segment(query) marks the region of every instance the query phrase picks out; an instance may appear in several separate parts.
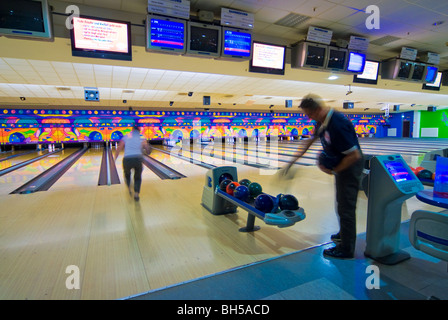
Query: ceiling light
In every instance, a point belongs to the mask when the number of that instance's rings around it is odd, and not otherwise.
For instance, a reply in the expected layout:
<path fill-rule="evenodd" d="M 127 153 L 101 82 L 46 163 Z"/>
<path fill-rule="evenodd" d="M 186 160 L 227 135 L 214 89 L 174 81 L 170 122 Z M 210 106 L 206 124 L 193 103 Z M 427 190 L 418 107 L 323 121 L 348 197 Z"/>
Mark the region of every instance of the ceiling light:
<path fill-rule="evenodd" d="M 27 99 L 24 97 L 20 97 L 20 98 L 21 101 L 25 101 Z"/>
<path fill-rule="evenodd" d="M 328 77 L 328 80 L 335 80 L 339 78 L 339 77 L 335 75 L 332 75 Z"/>

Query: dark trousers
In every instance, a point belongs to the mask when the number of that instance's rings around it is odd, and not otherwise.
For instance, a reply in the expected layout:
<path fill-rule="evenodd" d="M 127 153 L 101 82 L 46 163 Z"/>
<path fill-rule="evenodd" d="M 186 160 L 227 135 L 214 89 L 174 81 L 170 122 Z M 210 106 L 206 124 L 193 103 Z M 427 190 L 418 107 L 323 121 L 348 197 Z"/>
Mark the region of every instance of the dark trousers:
<path fill-rule="evenodd" d="M 123 167 L 126 185 L 129 187 L 130 186 L 131 174 L 131 170 L 134 169 L 134 192 L 139 193 L 140 193 L 141 184 L 142 180 L 142 172 L 143 168 L 142 161 L 142 157 L 138 156 L 132 157 L 134 156 L 130 156 L 128 157 L 124 157 L 123 160 Z"/>
<path fill-rule="evenodd" d="M 339 233 L 341 240 L 340 247 L 343 252 L 353 253 L 355 249 L 356 237 L 356 208 L 361 176 L 364 165 L 363 156 L 358 162 L 348 169 L 337 174 L 335 178 L 337 209 L 337 214 L 339 219 L 340 229 Z"/>

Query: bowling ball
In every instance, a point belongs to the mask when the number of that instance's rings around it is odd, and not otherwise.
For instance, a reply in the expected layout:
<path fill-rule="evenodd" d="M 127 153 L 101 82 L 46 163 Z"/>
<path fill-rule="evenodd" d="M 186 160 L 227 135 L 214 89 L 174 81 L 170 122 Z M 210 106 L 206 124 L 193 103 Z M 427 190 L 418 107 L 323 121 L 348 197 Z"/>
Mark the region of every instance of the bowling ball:
<path fill-rule="evenodd" d="M 227 173 L 223 173 L 222 176 L 221 174 L 218 180 L 219 185 L 223 180 L 228 179 L 233 180 L 233 176 L 231 174 Z"/>
<path fill-rule="evenodd" d="M 420 166 L 418 167 L 416 167 L 414 172 L 418 177 L 419 172 L 423 170 L 425 170 L 425 168 Z"/>
<path fill-rule="evenodd" d="M 234 196 L 238 199 L 242 200 L 243 201 L 247 201 L 249 198 L 250 194 L 249 189 L 247 186 L 243 185 L 240 185 L 236 187 L 234 191 Z"/>
<path fill-rule="evenodd" d="M 418 176 L 419 179 L 425 179 L 430 180 L 431 178 L 433 173 L 430 170 L 424 169 L 420 171 L 419 171 L 417 176 Z"/>
<path fill-rule="evenodd" d="M 262 192 L 262 188 L 260 184 L 256 182 L 252 182 L 251 184 L 250 182 L 249 188 L 248 186 L 250 192 L 250 196 L 254 198 L 261 194 Z"/>
<path fill-rule="evenodd" d="M 244 186 L 249 187 L 249 186 L 251 182 L 249 179 L 243 179 L 239 181 L 239 184 Z"/>
<path fill-rule="evenodd" d="M 219 187 L 220 185 L 220 190 L 224 191 L 222 192 L 227 192 L 226 189 L 228 185 L 232 182 L 233 182 L 233 181 L 229 179 L 225 179 L 220 183 Z"/>
<path fill-rule="evenodd" d="M 231 183 L 227 185 L 226 190 L 226 192 L 230 195 L 234 196 L 234 191 L 239 185 L 239 183 L 237 182 L 231 182 Z"/>
<path fill-rule="evenodd" d="M 256 209 L 257 209 L 265 213 L 268 213 L 272 211 L 274 207 L 274 202 L 270 195 L 264 194 L 259 194 L 255 199 L 254 205 Z"/>
<path fill-rule="evenodd" d="M 323 151 L 319 154 L 318 161 L 319 165 L 321 165 L 328 169 L 332 169 L 341 161 L 341 157 L 331 155 L 325 151 Z"/>
<path fill-rule="evenodd" d="M 281 210 L 298 210 L 299 208 L 299 203 L 297 198 L 293 195 L 289 194 L 284 194 L 286 195 L 281 196 L 279 202 L 279 206 Z"/>

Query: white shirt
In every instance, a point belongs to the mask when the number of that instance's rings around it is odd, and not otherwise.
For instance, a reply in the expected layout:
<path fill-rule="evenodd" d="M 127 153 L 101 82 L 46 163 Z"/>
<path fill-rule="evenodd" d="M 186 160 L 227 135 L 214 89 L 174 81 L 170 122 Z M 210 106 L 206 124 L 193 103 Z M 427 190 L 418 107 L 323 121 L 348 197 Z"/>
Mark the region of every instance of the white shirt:
<path fill-rule="evenodd" d="M 123 138 L 125 143 L 124 152 L 124 157 L 129 157 L 142 156 L 142 143 L 143 139 L 141 138 L 139 133 L 137 133 L 131 132 L 131 133 L 127 135 Z"/>

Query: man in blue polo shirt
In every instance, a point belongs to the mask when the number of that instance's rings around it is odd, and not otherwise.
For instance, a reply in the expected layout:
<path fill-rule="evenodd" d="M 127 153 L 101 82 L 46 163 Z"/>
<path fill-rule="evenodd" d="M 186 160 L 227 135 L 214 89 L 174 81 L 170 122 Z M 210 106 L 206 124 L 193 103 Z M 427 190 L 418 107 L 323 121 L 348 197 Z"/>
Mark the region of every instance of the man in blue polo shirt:
<path fill-rule="evenodd" d="M 361 176 L 363 168 L 363 156 L 353 124 L 343 114 L 325 106 L 321 99 L 317 96 L 313 95 L 308 95 L 302 99 L 300 107 L 309 118 L 317 122 L 316 130 L 313 138 L 306 140 L 303 148 L 284 169 L 284 174 L 286 174 L 290 168 L 309 148 L 319 137 L 324 150 L 319 157 L 319 167 L 324 173 L 335 175 L 336 198 L 340 229 L 338 233 L 330 236 L 337 246 L 324 250 L 324 255 L 326 256 L 344 259 L 353 258 L 354 254 L 356 238 L 356 206 Z"/>

